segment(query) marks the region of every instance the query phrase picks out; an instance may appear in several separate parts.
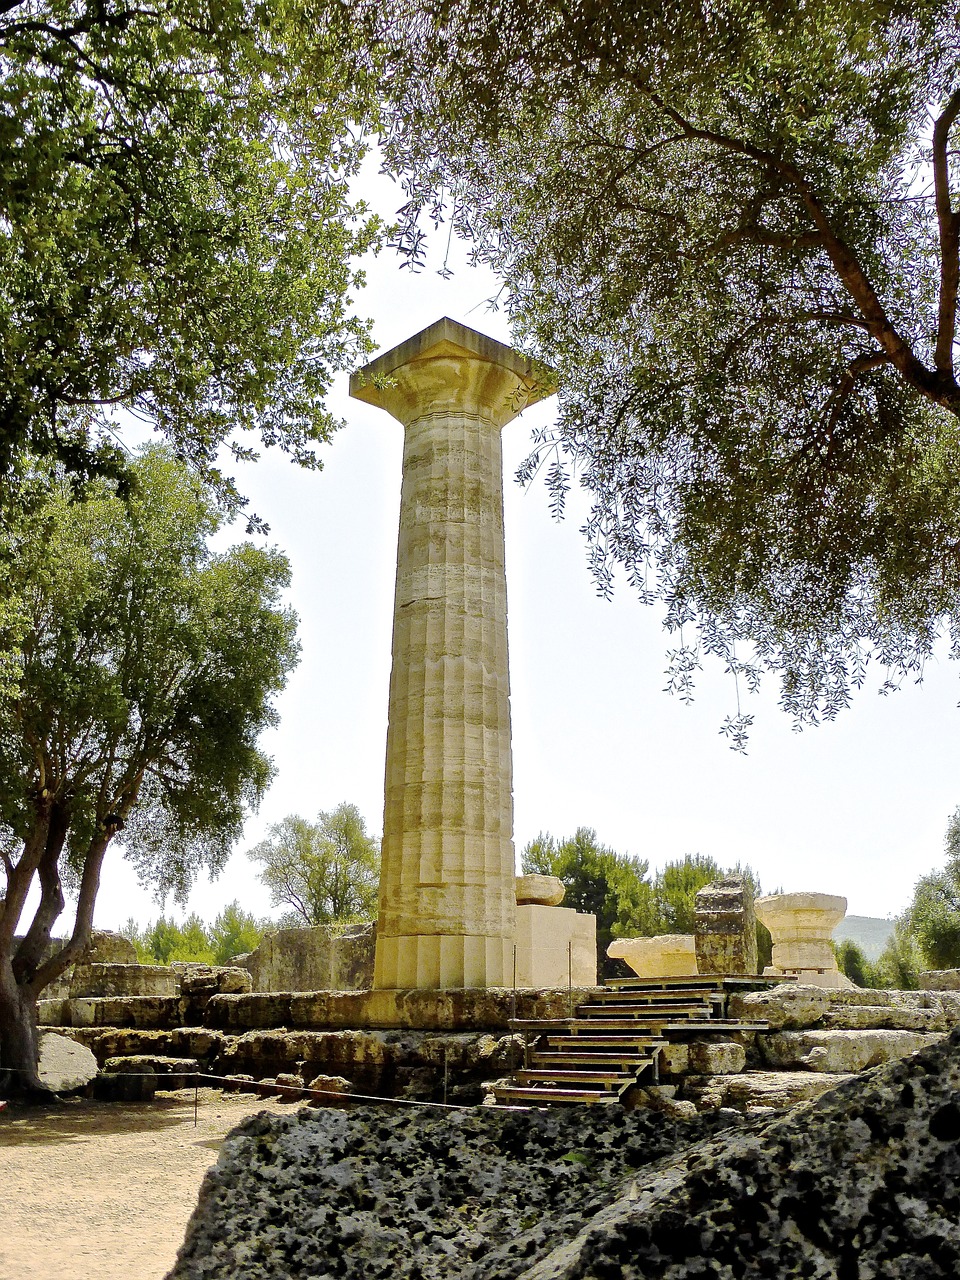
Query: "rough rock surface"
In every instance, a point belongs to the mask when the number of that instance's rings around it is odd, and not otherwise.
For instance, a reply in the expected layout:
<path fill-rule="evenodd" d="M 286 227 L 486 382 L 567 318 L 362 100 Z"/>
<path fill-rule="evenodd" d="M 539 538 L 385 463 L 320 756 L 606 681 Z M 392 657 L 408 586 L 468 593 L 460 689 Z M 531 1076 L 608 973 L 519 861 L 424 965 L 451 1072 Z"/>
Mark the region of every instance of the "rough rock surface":
<path fill-rule="evenodd" d="M 689 1070 L 694 1073 L 705 1075 L 716 1075 L 735 1074 L 743 1071 L 746 1060 L 746 1052 L 741 1044 L 730 1042 L 696 1042 L 689 1045 Z"/>
<path fill-rule="evenodd" d="M 936 1280 L 960 1274 L 960 1031 L 905 1060 L 851 1080 L 812 1103 L 762 1127 L 714 1139 L 635 1182 L 633 1190 L 599 1216 L 584 1232 L 523 1273 L 524 1280 L 573 1280 L 580 1277 L 621 1277 L 625 1280 L 684 1280 L 715 1275 L 730 1280 L 766 1280 L 803 1276 L 834 1280 Z"/>
<path fill-rule="evenodd" d="M 705 1115 L 686 1125 L 649 1112 L 599 1108 L 570 1111 L 321 1111 L 274 1120 L 261 1114 L 234 1132 L 206 1181 L 180 1257 L 168 1280 L 351 1280 L 355 1277 L 461 1277 L 467 1280 L 691 1280 L 713 1276 L 726 1280 L 777 1280 L 793 1276 L 835 1280 L 946 1280 L 960 1274 L 960 1030 L 908 1058 L 854 1078 L 781 1118 L 752 1120 L 730 1129 L 730 1110 L 717 1111 L 713 1135 Z"/>
<path fill-rule="evenodd" d="M 682 1083 L 682 1097 L 695 1103 L 699 1109 L 731 1107 L 748 1112 L 782 1111 L 799 1103 L 812 1100 L 851 1077 L 808 1071 L 780 1071 L 772 1072 L 750 1071 L 738 1075 L 688 1076 Z"/>
<path fill-rule="evenodd" d="M 398 1110 L 306 1111 L 277 1119 L 261 1114 L 234 1131 L 225 1144 L 216 1168 L 208 1175 L 171 1280 L 321 1280 L 483 1278 L 503 1280 L 520 1275 L 559 1241 L 572 1238 L 636 1171 L 683 1145 L 737 1122 L 735 1114 L 726 1112 L 685 1122 L 648 1112 L 596 1107 L 569 1111 L 452 1110 L 409 1108 Z"/>
<path fill-rule="evenodd" d="M 83 1088 L 97 1076 L 98 1064 L 93 1053 L 87 1048 L 64 1036 L 51 1032 L 41 1032 L 39 1038 L 39 1076 L 45 1086 L 57 1093 L 64 1093 Z"/>
<path fill-rule="evenodd" d="M 827 1073 L 850 1073 L 901 1058 L 926 1046 L 934 1037 L 925 1033 L 903 1030 L 809 1030 L 778 1033 L 761 1037 L 758 1042 L 762 1056 L 769 1066 L 788 1070 L 798 1068 Z"/>
<path fill-rule="evenodd" d="M 944 1030 L 960 1024 L 960 992 L 906 991 L 860 989 L 834 990 L 788 983 L 763 991 L 731 995 L 728 1004 L 728 1017 L 750 1021 L 760 1019 L 768 1022 L 772 1030 L 796 1030 L 822 1026 L 827 1027 L 857 1029 L 868 1025 L 875 1028 Z"/>

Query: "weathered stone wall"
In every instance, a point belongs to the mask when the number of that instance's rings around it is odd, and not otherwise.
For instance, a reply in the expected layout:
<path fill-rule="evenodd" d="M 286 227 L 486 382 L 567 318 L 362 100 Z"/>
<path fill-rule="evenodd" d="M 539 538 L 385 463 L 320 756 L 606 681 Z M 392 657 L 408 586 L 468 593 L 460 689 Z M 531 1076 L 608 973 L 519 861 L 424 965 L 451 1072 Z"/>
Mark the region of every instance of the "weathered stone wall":
<path fill-rule="evenodd" d="M 374 956 L 376 925 L 370 922 L 346 926 L 323 926 L 283 929 L 266 934 L 256 949 L 235 961 L 251 974 L 253 991 L 259 992 L 308 991 L 343 991 L 369 989 L 373 984 Z"/>

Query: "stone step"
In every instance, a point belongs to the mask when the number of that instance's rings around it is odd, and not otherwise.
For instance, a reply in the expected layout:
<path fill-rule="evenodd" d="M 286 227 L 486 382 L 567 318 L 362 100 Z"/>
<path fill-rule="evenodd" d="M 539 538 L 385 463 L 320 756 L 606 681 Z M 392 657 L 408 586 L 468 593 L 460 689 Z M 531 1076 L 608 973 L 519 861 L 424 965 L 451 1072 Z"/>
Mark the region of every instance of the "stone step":
<path fill-rule="evenodd" d="M 498 1103 L 503 1102 L 511 1103 L 524 1102 L 530 1105 L 582 1104 L 619 1105 L 619 1094 L 604 1090 L 580 1090 L 543 1087 L 539 1088 L 511 1087 L 496 1087 L 493 1091 Z"/>

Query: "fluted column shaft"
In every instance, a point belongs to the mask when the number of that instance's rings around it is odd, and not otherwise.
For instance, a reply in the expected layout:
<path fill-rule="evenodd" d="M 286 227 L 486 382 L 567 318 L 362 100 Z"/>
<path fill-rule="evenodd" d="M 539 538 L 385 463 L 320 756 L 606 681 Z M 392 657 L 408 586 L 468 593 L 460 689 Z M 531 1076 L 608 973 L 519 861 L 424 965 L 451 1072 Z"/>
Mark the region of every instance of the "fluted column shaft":
<path fill-rule="evenodd" d="M 357 374 L 353 393 L 384 408 L 404 424 L 405 432 L 386 761 L 380 909 L 374 983 L 377 988 L 446 988 L 503 985 L 511 981 L 516 912 L 506 595 L 500 430 L 530 399 L 531 380 L 516 352 L 450 321 L 442 321 Z"/>

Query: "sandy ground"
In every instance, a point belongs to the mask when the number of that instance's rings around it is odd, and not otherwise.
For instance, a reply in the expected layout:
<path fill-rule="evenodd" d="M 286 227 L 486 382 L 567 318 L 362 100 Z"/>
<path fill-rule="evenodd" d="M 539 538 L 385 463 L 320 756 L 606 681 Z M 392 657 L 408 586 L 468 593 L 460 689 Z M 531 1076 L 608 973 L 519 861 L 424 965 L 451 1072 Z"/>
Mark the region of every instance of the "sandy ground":
<path fill-rule="evenodd" d="M 290 1112 L 291 1105 L 201 1088 L 195 1128 L 193 1091 L 158 1095 L 155 1103 L 104 1103 L 72 1099 L 52 1108 L 8 1108 L 0 1113 L 0 1280 L 161 1280 L 173 1264 L 204 1175 L 227 1132 L 248 1115 L 263 1110 Z"/>

